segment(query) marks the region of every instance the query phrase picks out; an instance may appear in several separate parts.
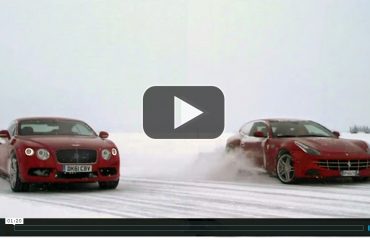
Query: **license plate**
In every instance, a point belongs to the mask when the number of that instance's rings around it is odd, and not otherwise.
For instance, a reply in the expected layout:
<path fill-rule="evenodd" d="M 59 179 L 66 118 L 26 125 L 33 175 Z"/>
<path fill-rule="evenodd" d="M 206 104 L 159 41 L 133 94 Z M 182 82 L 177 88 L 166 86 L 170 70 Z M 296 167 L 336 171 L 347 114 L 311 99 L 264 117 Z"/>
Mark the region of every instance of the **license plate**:
<path fill-rule="evenodd" d="M 357 170 L 344 170 L 342 171 L 341 172 L 341 176 L 349 177 L 353 176 L 357 176 L 359 175 L 359 171 Z"/>
<path fill-rule="evenodd" d="M 64 165 L 63 167 L 63 171 L 66 172 L 70 173 L 87 172 L 92 172 L 92 165 Z"/>

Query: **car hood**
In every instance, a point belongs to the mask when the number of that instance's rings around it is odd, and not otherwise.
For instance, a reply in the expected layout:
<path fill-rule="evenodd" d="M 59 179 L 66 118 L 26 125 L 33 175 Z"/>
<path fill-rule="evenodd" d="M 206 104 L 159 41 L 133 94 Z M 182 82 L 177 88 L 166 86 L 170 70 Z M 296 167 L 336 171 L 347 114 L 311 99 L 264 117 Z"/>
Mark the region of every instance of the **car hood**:
<path fill-rule="evenodd" d="M 109 140 L 104 140 L 98 137 L 71 136 L 23 136 L 17 138 L 24 142 L 33 145 L 40 145 L 48 148 L 55 149 L 59 149 L 64 148 L 62 149 L 74 148 L 97 149 L 105 147 L 112 147 L 113 143 Z"/>
<path fill-rule="evenodd" d="M 367 150 L 359 144 L 358 145 L 358 141 L 346 139 L 328 138 L 314 137 L 316 138 L 300 138 L 295 140 L 317 150 L 321 152 L 325 152 L 338 153 L 342 152 L 351 153 L 363 153 Z"/>

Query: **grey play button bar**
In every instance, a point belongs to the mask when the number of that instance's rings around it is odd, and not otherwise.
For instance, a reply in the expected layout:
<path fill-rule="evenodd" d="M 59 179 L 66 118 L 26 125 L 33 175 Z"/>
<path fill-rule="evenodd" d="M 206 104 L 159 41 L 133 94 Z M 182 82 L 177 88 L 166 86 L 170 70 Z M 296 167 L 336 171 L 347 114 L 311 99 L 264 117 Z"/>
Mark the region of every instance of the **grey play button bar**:
<path fill-rule="evenodd" d="M 221 135 L 224 129 L 224 96 L 222 92 L 219 88 L 212 86 L 155 86 L 146 90 L 143 100 L 143 125 L 145 133 L 151 138 L 160 139 L 209 139 L 216 138 Z"/>

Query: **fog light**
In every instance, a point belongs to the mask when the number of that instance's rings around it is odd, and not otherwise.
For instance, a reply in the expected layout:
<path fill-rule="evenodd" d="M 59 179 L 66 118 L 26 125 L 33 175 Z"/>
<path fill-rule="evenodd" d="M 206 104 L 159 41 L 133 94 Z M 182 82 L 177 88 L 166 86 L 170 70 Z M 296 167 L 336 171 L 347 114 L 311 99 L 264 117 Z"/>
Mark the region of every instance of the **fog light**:
<path fill-rule="evenodd" d="M 30 169 L 29 171 L 29 175 L 34 176 L 48 177 L 50 174 L 51 170 L 49 169 L 45 169 L 39 168 L 41 169 Z"/>
<path fill-rule="evenodd" d="M 106 176 L 112 176 L 117 174 L 117 172 L 116 168 L 103 168 L 99 169 L 101 175 Z"/>
<path fill-rule="evenodd" d="M 316 169 L 310 169 L 308 170 L 307 170 L 305 174 L 308 176 L 320 176 L 320 171 Z"/>

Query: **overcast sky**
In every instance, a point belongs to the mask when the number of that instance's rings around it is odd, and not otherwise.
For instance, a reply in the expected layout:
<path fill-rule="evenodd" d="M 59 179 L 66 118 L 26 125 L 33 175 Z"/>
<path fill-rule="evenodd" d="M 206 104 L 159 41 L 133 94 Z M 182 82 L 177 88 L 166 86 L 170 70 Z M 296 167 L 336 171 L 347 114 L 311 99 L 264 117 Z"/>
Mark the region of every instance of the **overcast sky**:
<path fill-rule="evenodd" d="M 85 120 L 98 130 L 119 131 L 142 131 L 142 96 L 146 89 L 154 85 L 215 85 L 223 91 L 226 99 L 226 131 L 235 131 L 243 122 L 263 117 L 284 117 L 307 118 L 320 122 L 332 129 L 347 129 L 350 124 L 370 124 L 370 1 L 348 0 L 298 0 L 133 0 L 129 1 L 59 0 L 8 1 L 0 0 L 0 66 L 1 100 L 0 125 L 5 129 L 11 120 L 18 117 L 43 115 L 75 117 Z"/>

